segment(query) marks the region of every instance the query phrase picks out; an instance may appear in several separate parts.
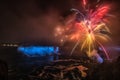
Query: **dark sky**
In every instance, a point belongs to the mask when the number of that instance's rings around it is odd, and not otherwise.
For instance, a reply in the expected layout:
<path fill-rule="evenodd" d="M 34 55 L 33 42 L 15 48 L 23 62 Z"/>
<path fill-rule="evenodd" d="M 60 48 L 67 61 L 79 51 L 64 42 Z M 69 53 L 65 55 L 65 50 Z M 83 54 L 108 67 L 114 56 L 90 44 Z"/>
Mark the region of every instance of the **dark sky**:
<path fill-rule="evenodd" d="M 7 0 L 9 1 L 6 0 L 2 1 L 0 5 L 0 9 L 1 13 L 0 14 L 0 41 L 22 41 L 40 40 L 45 38 L 52 39 L 54 25 L 55 27 L 59 21 L 60 17 L 61 14 L 65 11 L 69 9 L 70 9 L 71 6 L 69 2 L 67 2 L 71 0 L 64 1 L 64 0 L 55 1 L 57 0 Z"/>
<path fill-rule="evenodd" d="M 63 14 L 71 8 L 73 7 L 76 8 L 80 8 L 80 4 L 81 0 L 1 0 L 0 3 L 0 42 L 16 42 L 33 41 L 39 41 L 44 39 L 47 40 L 54 40 L 53 33 L 53 31 L 54 27 L 60 23 L 61 17 Z M 119 29 L 120 21 L 120 7 L 118 6 L 120 3 L 116 0 L 111 0 L 113 4 L 115 4 L 114 7 L 113 13 L 117 16 L 115 22 L 115 19 L 113 19 L 113 24 L 111 25 L 115 27 L 113 28 L 111 27 L 113 34 L 112 38 L 113 37 L 119 44 L 120 38 L 119 39 L 120 31 L 120 27 Z M 92 0 L 90 1 L 94 1 L 96 0 Z M 110 0 L 106 0 L 109 1 L 111 1 Z"/>

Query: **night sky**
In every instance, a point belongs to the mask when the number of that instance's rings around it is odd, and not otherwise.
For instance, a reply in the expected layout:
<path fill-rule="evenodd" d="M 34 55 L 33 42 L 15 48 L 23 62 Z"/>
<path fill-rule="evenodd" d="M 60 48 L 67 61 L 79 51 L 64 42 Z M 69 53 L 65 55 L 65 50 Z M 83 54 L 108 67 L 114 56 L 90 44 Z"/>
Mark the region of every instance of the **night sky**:
<path fill-rule="evenodd" d="M 76 8 L 80 9 L 81 5 L 80 4 L 81 0 L 1 0 L 0 3 L 0 42 L 17 42 L 32 41 L 36 41 L 47 40 L 51 41 L 55 40 L 55 36 L 54 38 L 53 33 L 55 27 L 62 22 L 63 16 L 70 8 Z M 119 36 L 120 34 L 120 13 L 120 6 L 119 8 L 120 1 L 114 0 L 104 0 L 110 2 L 113 4 L 112 8 L 112 12 L 110 12 L 116 16 L 111 20 L 112 22 L 112 24 L 110 28 L 112 33 L 112 38 L 115 43 L 119 44 L 120 40 Z M 93 2 L 96 0 L 91 0 L 89 1 Z"/>

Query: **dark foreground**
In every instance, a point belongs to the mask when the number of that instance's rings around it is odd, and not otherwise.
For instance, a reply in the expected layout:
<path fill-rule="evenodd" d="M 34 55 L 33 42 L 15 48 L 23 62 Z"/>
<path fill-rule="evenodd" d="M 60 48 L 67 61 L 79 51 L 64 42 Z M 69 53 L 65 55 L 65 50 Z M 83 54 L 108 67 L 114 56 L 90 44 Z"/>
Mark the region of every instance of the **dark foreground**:
<path fill-rule="evenodd" d="M 120 57 L 115 60 L 111 62 L 109 61 L 105 61 L 104 63 L 100 64 L 89 60 L 85 60 L 81 59 L 82 60 L 74 59 L 62 59 L 51 62 L 48 64 L 42 65 L 44 66 L 40 65 L 35 65 L 32 67 L 30 68 L 29 66 L 28 69 L 25 65 L 22 69 L 18 68 L 21 69 L 17 72 L 20 72 L 10 76 L 12 78 L 9 80 L 120 80 Z"/>

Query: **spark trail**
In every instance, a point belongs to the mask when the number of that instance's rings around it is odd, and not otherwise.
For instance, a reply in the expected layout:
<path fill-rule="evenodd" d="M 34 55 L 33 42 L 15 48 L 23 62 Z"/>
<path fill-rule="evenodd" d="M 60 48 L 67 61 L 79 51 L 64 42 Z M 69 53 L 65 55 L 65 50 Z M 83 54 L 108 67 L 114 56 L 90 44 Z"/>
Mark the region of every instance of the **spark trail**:
<path fill-rule="evenodd" d="M 111 33 L 108 27 L 108 22 L 109 22 L 107 18 L 107 17 L 111 17 L 108 14 L 110 10 L 111 6 L 112 5 L 106 4 L 104 4 L 98 5 L 99 3 L 99 1 L 95 2 L 98 3 L 96 6 L 95 4 L 93 9 L 88 5 L 90 5 L 89 1 L 85 0 L 82 1 L 83 12 L 80 12 L 80 10 L 72 8 L 71 11 L 75 12 L 76 16 L 75 20 L 74 25 L 72 25 L 72 26 L 68 24 L 65 26 L 68 26 L 64 28 L 64 32 L 61 33 L 65 34 L 61 36 L 67 36 L 68 41 L 69 40 L 76 41 L 76 43 L 74 47 L 71 52 L 71 56 L 77 46 L 80 45 L 81 45 L 81 50 L 86 50 L 86 52 L 89 58 L 90 57 L 92 56 L 91 51 L 92 53 L 92 50 L 96 49 L 96 46 L 98 46 L 102 48 L 108 60 L 109 58 L 109 56 L 107 52 L 102 44 L 103 41 L 107 41 L 110 40 L 109 34 Z M 69 34 L 66 34 L 64 33 L 68 33 L 69 31 Z M 70 24 L 72 24 L 72 23 L 71 21 Z"/>

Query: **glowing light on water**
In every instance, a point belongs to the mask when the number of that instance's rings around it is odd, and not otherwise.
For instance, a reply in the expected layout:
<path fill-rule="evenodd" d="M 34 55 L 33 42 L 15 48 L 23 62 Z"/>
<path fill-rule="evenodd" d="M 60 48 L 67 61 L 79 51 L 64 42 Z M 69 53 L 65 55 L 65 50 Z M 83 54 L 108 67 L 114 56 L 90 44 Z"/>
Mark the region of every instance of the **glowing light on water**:
<path fill-rule="evenodd" d="M 59 47 L 49 46 L 20 46 L 19 48 L 18 46 L 18 51 L 23 53 L 24 54 L 28 56 L 44 56 L 48 55 L 57 54 L 59 51 Z"/>

